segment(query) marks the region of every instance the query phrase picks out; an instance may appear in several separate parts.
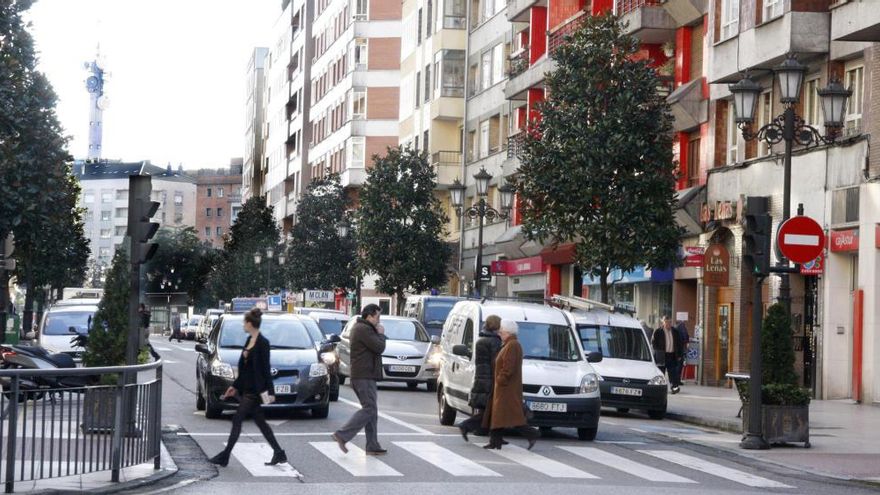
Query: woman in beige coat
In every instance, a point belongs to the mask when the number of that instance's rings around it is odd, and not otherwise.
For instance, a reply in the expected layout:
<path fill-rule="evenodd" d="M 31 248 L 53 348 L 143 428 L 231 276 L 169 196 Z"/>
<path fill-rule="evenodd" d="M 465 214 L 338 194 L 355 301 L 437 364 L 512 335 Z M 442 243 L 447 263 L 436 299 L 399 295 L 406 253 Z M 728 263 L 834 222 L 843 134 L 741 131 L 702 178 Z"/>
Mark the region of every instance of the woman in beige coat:
<path fill-rule="evenodd" d="M 523 350 L 517 338 L 518 326 L 515 321 L 505 319 L 501 321 L 499 332 L 503 345 L 496 358 L 495 364 L 494 385 L 493 395 L 483 420 L 483 428 L 490 428 L 490 442 L 483 448 L 492 449 L 502 449 L 502 429 L 516 429 L 522 436 L 528 439 L 528 449 L 532 448 L 536 442 L 539 435 L 538 430 L 528 426 L 523 409 L 522 382 L 522 372 Z"/>

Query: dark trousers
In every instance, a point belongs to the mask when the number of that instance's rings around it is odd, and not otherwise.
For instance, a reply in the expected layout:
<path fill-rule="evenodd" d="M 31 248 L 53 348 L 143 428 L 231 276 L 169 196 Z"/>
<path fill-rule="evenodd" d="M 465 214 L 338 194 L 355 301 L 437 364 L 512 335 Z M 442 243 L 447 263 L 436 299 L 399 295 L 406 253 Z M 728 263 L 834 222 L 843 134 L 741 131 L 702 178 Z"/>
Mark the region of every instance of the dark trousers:
<path fill-rule="evenodd" d="M 474 414 L 474 415 L 465 420 L 460 422 L 458 426 L 463 429 L 469 432 L 476 432 L 485 431 L 482 426 L 483 419 L 485 415 L 485 409 L 478 409 Z"/>
<path fill-rule="evenodd" d="M 275 437 L 270 425 L 266 422 L 264 414 L 261 407 L 261 399 L 259 395 L 249 394 L 242 394 L 240 398 L 240 403 L 233 418 L 233 425 L 224 451 L 230 454 L 240 435 L 243 421 L 249 415 L 251 416 L 266 440 L 275 452 L 280 452 L 282 449 Z"/>
<path fill-rule="evenodd" d="M 362 407 L 335 433 L 346 442 L 351 441 L 362 429 L 366 430 L 366 451 L 376 451 L 381 449 L 377 434 L 378 415 L 377 400 L 377 384 L 375 380 L 369 379 L 351 379 L 350 383 Z"/>
<path fill-rule="evenodd" d="M 668 375 L 669 380 L 671 387 L 677 387 L 681 385 L 681 372 L 680 359 L 673 353 L 665 353 L 665 369 Z"/>
<path fill-rule="evenodd" d="M 503 436 L 502 434 L 504 430 L 511 430 L 515 431 L 528 440 L 537 439 L 540 435 L 539 429 L 525 425 L 514 427 L 515 428 L 495 429 L 490 430 L 490 444 L 494 446 L 500 447 L 503 440 Z"/>

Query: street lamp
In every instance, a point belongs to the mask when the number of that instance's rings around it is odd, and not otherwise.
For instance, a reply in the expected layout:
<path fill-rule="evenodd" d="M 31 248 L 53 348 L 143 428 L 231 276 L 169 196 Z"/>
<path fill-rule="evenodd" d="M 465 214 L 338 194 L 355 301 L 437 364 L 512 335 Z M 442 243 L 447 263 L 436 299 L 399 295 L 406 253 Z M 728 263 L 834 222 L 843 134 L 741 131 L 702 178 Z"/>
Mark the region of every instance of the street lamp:
<path fill-rule="evenodd" d="M 794 143 L 809 148 L 823 144 L 834 145 L 844 124 L 843 114 L 852 91 L 844 88 L 839 81 L 831 80 L 826 88 L 817 90 L 825 119 L 826 134 L 822 135 L 816 128 L 808 124 L 795 112 L 807 67 L 799 63 L 794 56 L 790 56 L 774 70 L 780 89 L 780 101 L 785 107 L 784 112 L 756 131 L 752 131 L 751 126 L 754 121 L 758 99 L 762 91 L 761 86 L 750 79 L 747 73 L 738 83 L 729 86 L 733 99 L 737 117 L 736 122 L 746 141 L 761 140 L 771 146 L 784 141 L 783 213 L 782 221 L 790 219 L 791 172 L 792 150 Z M 751 344 L 750 396 L 749 429 L 740 446 L 746 449 L 763 449 L 769 447 L 763 437 L 761 418 L 761 333 L 753 330 Z M 788 261 L 781 253 L 775 271 L 780 274 L 780 299 L 789 315 L 791 311 L 790 281 L 788 273 L 791 269 Z M 753 290 L 760 295 L 762 276 L 757 276 Z M 756 312 L 762 310 L 757 303 L 752 310 Z"/>
<path fill-rule="evenodd" d="M 265 255 L 266 259 L 267 271 L 266 294 L 269 295 L 271 291 L 271 273 L 272 259 L 276 256 L 273 248 L 270 247 L 266 249 Z M 255 264 L 258 265 L 262 263 L 263 257 L 262 253 L 257 252 L 253 256 Z M 279 266 L 283 266 L 286 261 L 286 255 L 280 254 L 277 258 Z"/>
<path fill-rule="evenodd" d="M 360 272 L 355 268 L 355 297 L 353 303 L 356 313 L 360 311 L 361 287 Z M 347 219 L 342 219 L 336 226 L 338 236 L 342 239 L 348 238 L 349 234 L 353 234 L 351 227 Z M 357 261 L 355 256 L 355 263 Z"/>
<path fill-rule="evenodd" d="M 475 279 L 478 295 L 482 297 L 482 282 L 479 272 L 482 261 L 484 219 L 494 220 L 496 218 L 504 219 L 508 218 L 512 205 L 514 189 L 510 184 L 505 184 L 498 188 L 501 195 L 501 210 L 494 209 L 487 201 L 487 195 L 490 181 L 494 177 L 482 167 L 479 172 L 474 175 L 476 190 L 479 200 L 476 205 L 464 208 L 464 195 L 466 188 L 457 178 L 449 188 L 452 204 L 458 217 L 467 216 L 470 220 L 479 219 L 478 244 L 478 251 L 475 261 Z"/>

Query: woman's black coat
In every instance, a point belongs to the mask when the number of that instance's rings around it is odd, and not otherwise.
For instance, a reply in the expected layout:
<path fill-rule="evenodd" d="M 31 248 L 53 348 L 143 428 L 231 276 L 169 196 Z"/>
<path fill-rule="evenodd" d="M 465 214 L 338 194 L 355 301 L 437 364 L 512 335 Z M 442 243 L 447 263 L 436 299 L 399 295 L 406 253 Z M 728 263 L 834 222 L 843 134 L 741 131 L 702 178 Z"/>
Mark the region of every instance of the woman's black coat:
<path fill-rule="evenodd" d="M 501 339 L 494 333 L 481 331 L 480 336 L 475 345 L 474 359 L 475 369 L 474 382 L 471 391 L 469 404 L 476 409 L 485 409 L 490 399 L 494 385 L 494 365 L 495 359 L 502 345 Z"/>
<path fill-rule="evenodd" d="M 240 394 L 260 394 L 267 391 L 270 395 L 274 395 L 274 389 L 271 372 L 270 359 L 270 342 L 260 333 L 255 344 L 248 352 L 248 358 L 246 362 L 243 351 L 238 364 L 239 373 L 233 385 Z M 245 347 L 249 345 L 251 337 L 249 337 Z"/>

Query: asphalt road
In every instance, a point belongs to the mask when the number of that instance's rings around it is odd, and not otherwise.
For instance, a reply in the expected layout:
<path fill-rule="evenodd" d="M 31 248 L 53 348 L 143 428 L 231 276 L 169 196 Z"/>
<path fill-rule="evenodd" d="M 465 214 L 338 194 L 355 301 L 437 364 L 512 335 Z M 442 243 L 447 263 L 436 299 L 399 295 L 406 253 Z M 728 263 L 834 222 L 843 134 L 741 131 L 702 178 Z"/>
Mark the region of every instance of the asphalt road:
<path fill-rule="evenodd" d="M 602 417 L 596 442 L 578 442 L 575 429 L 558 429 L 541 439 L 531 452 L 525 450 L 526 440 L 514 437 L 501 451 L 484 451 L 485 437 L 474 437 L 466 444 L 455 428 L 438 425 L 436 397 L 423 388 L 413 392 L 400 385 L 379 386 L 380 441 L 389 454 L 378 458 L 363 456 L 364 439 L 362 435 L 349 444 L 358 447 L 343 456 L 329 436 L 359 407 L 350 387 L 342 386 L 339 402 L 332 403 L 328 419 L 312 419 L 309 413 L 270 414 L 270 422 L 289 459 L 289 465 L 267 467 L 262 464 L 270 459 L 272 452 L 253 423 L 247 422 L 230 464 L 210 480 L 187 479 L 185 472 L 137 493 L 224 494 L 254 493 L 259 490 L 285 494 L 295 487 L 297 493 L 388 493 L 395 491 L 450 494 L 491 493 L 546 494 L 548 490 L 600 490 L 608 494 L 738 493 L 849 494 L 878 493 L 870 487 L 830 480 L 747 459 L 687 442 L 708 436 L 736 443 L 737 437 L 666 420 L 656 422 L 639 413 L 622 414 L 610 411 Z M 229 418 L 209 420 L 195 410 L 195 343 L 155 339 L 152 343 L 165 360 L 163 394 L 163 424 L 183 427 L 176 435 L 189 437 L 206 453 L 202 462 L 222 449 L 231 425 Z"/>

